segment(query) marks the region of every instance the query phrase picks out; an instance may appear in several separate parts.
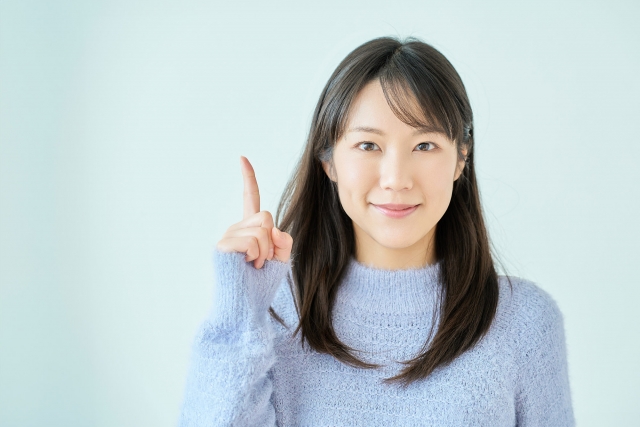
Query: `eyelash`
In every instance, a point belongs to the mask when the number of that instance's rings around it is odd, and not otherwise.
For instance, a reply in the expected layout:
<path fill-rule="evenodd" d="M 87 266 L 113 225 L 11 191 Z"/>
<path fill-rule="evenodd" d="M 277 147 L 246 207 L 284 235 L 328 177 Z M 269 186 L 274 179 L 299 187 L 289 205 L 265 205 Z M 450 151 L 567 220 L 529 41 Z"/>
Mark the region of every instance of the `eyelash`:
<path fill-rule="evenodd" d="M 429 150 L 417 150 L 420 151 L 427 152 L 435 150 L 437 147 L 434 143 L 430 142 L 424 142 L 419 144 L 418 145 L 418 146 L 426 144 L 430 144 L 433 148 L 432 148 Z M 365 144 L 371 144 L 376 145 L 375 143 L 367 141 L 365 141 L 358 144 L 357 147 L 359 147 Z M 375 151 L 373 150 L 361 150 L 364 151 Z"/>

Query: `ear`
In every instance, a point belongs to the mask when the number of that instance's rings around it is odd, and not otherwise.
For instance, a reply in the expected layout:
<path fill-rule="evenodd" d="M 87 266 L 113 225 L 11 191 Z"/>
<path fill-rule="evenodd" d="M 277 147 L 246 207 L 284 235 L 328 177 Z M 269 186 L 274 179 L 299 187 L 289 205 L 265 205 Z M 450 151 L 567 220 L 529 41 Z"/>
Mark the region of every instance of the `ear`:
<path fill-rule="evenodd" d="M 457 162 L 454 180 L 455 181 L 459 178 L 463 171 L 466 166 L 466 160 L 468 152 L 467 148 L 466 147 L 461 149 L 461 151 L 464 157 L 464 159 L 460 160 Z"/>
<path fill-rule="evenodd" d="M 332 163 L 324 161 L 322 161 L 322 166 L 329 179 L 335 182 L 337 181 L 335 175 L 335 171 Z"/>

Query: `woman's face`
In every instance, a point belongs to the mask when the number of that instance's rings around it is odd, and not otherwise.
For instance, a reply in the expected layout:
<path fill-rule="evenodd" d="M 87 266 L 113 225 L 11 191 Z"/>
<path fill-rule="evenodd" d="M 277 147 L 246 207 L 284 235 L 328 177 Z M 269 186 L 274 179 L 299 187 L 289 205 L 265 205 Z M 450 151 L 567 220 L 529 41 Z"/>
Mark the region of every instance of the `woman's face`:
<path fill-rule="evenodd" d="M 323 163 L 324 170 L 331 179 L 337 183 L 339 198 L 344 210 L 353 222 L 356 241 L 356 257 L 359 261 L 376 267 L 393 269 L 415 267 L 435 262 L 435 251 L 432 243 L 436 225 L 447 209 L 451 199 L 453 184 L 463 170 L 464 160 L 458 160 L 455 144 L 443 134 L 411 127 L 396 117 L 388 105 L 379 82 L 376 78 L 364 87 L 354 100 L 345 133 L 335 145 L 332 164 Z"/>

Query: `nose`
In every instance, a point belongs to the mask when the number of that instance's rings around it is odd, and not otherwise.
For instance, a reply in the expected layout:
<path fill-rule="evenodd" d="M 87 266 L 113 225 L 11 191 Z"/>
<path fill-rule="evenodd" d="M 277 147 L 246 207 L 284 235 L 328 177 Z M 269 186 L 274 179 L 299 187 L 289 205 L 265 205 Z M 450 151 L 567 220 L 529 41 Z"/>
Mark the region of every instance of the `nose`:
<path fill-rule="evenodd" d="M 397 152 L 389 151 L 383 157 L 379 166 L 380 170 L 380 185 L 382 189 L 387 190 L 399 191 L 411 189 L 413 185 L 412 170 L 411 162 L 409 158 Z"/>

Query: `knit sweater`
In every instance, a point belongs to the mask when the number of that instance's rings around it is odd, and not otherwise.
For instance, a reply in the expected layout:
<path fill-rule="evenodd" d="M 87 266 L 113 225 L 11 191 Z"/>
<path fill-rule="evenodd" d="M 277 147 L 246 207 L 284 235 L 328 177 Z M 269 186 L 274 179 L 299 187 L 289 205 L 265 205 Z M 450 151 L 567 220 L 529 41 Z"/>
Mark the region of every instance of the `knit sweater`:
<path fill-rule="evenodd" d="M 361 360 L 382 365 L 379 369 L 355 368 L 300 344 L 299 336 L 291 337 L 298 319 L 287 278 L 291 262 L 267 261 L 261 270 L 244 260 L 244 254 L 214 251 L 216 294 L 211 312 L 200 328 L 194 343 L 178 426 L 481 426 L 485 427 L 520 426 L 562 427 L 575 425 L 569 386 L 563 318 L 558 306 L 548 293 L 530 281 L 511 277 L 512 289 L 504 276 L 499 276 L 499 300 L 495 318 L 489 330 L 477 344 L 447 365 L 439 367 L 429 376 L 406 387 L 380 381 L 398 373 L 403 363 L 420 352 L 438 315 L 437 298 L 441 289 L 440 263 L 404 270 L 383 270 L 366 266 L 352 258 L 338 289 L 332 320 L 338 339 L 356 350 Z M 270 305 L 284 319 L 286 327 L 273 319 L 268 312 Z"/>

